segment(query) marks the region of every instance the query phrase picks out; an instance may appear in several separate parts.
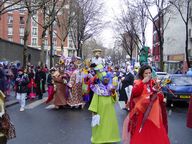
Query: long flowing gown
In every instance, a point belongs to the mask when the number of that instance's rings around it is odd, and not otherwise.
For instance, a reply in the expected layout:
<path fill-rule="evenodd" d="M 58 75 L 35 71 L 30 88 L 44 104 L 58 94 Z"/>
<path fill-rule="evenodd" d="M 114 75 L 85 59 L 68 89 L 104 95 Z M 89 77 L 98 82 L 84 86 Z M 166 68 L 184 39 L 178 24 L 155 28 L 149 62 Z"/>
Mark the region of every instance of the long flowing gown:
<path fill-rule="evenodd" d="M 92 135 L 91 142 L 94 143 L 108 143 L 119 142 L 120 140 L 120 138 L 118 124 L 117 118 L 114 106 L 115 102 L 115 100 L 111 97 L 113 96 L 99 96 L 96 94 L 94 94 L 91 103 L 89 107 L 89 110 L 96 113 L 100 115 L 100 125 L 92 128 Z"/>
<path fill-rule="evenodd" d="M 149 87 L 145 84 L 143 83 L 139 80 L 134 86 L 133 88 L 132 95 L 130 103 L 130 109 L 131 109 L 130 113 L 127 117 L 124 122 L 123 133 L 123 138 L 124 144 L 170 144 L 166 129 L 167 124 L 165 123 L 164 112 L 162 114 L 163 109 L 162 108 L 161 102 L 163 98 L 162 99 L 163 94 L 157 94 L 157 98 L 154 102 L 152 106 L 152 108 L 145 122 L 143 127 L 141 126 L 143 122 L 144 114 L 149 103 L 150 99 L 147 99 L 148 95 L 149 96 L 147 92 Z"/>

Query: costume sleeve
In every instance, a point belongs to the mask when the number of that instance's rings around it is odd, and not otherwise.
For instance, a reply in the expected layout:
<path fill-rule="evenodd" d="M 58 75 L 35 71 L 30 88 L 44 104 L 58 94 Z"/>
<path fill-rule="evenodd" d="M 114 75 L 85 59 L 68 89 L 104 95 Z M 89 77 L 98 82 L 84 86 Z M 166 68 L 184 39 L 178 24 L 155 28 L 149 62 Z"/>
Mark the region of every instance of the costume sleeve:
<path fill-rule="evenodd" d="M 137 97 L 141 95 L 144 87 L 144 83 L 142 81 L 138 81 L 138 80 L 134 82 L 134 85 L 132 91 L 132 96 L 130 97 L 134 98 Z"/>
<path fill-rule="evenodd" d="M 94 94 L 90 105 L 88 109 L 90 111 L 97 113 L 98 109 L 98 104 L 99 96 L 96 94 Z"/>

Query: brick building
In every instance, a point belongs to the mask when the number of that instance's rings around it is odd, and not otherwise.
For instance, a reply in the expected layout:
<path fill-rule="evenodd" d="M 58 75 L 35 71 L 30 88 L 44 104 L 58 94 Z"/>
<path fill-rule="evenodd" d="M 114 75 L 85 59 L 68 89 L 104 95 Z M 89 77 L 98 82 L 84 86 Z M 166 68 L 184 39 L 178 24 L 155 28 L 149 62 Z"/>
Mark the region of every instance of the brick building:
<path fill-rule="evenodd" d="M 27 16 L 27 10 L 25 9 L 20 9 L 16 10 L 10 11 L 0 16 L 0 38 L 20 44 L 23 44 L 24 42 L 23 40 L 26 22 Z M 30 29 L 30 33 L 28 39 L 28 46 L 33 47 L 40 49 L 42 42 L 41 36 L 42 34 L 43 29 L 42 28 L 38 23 L 42 24 L 43 22 L 43 17 L 41 11 L 39 10 L 40 11 L 35 11 L 33 14 L 33 18 L 31 18 Z M 61 31 L 58 26 L 56 22 L 54 22 L 53 25 L 53 45 L 55 54 L 57 54 L 61 55 L 61 41 L 57 36 L 58 34 L 58 37 L 61 33 Z M 69 34 L 66 39 L 64 43 L 64 54 L 67 58 L 67 56 L 72 56 L 75 52 L 75 50 L 71 36 L 69 31 Z M 47 58 L 49 53 L 50 47 L 50 41 L 49 30 L 46 31 L 45 44 L 45 49 L 47 52 Z M 23 4 L 21 3 L 17 5 L 14 5 L 14 7 L 20 7 L 18 6 Z M 10 4 L 9 3 L 5 3 L 5 6 Z M 12 7 L 10 7 L 10 9 L 15 9 Z"/>

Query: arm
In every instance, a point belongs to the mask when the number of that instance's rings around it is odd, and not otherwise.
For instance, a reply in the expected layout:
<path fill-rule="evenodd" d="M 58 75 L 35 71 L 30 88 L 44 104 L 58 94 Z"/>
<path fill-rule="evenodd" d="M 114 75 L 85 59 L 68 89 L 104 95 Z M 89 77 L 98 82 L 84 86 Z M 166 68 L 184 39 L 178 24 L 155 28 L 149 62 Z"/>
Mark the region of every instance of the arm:
<path fill-rule="evenodd" d="M 135 80 L 132 90 L 132 98 L 133 98 L 137 97 L 141 95 L 144 87 L 144 83 L 142 81 L 136 82 Z"/>

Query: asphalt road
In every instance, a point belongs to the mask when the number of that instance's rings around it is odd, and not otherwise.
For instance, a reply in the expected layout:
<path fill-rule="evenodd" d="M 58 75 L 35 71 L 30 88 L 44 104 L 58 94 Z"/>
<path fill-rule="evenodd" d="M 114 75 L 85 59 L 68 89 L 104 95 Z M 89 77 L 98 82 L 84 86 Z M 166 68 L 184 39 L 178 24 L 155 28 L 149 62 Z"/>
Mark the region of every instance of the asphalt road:
<path fill-rule="evenodd" d="M 82 110 L 74 109 L 68 109 L 68 108 L 56 110 L 54 109 L 46 109 L 47 105 L 39 101 L 37 101 L 27 106 L 28 110 L 27 108 L 24 112 L 19 112 L 19 104 L 9 107 L 8 108 L 8 112 L 16 128 L 17 136 L 15 139 L 9 141 L 8 144 L 91 144 L 90 140 L 91 134 L 91 125 L 90 127 L 91 119 L 91 113 L 86 109 Z M 192 144 L 192 139 L 191 141 L 192 133 L 192 129 L 186 128 L 186 118 L 187 106 L 177 106 L 173 108 L 171 113 L 169 110 L 169 136 L 172 144 Z M 122 129 L 123 121 L 127 113 L 126 111 L 120 109 L 118 103 L 116 106 L 116 110 L 119 122 L 120 129 Z"/>

